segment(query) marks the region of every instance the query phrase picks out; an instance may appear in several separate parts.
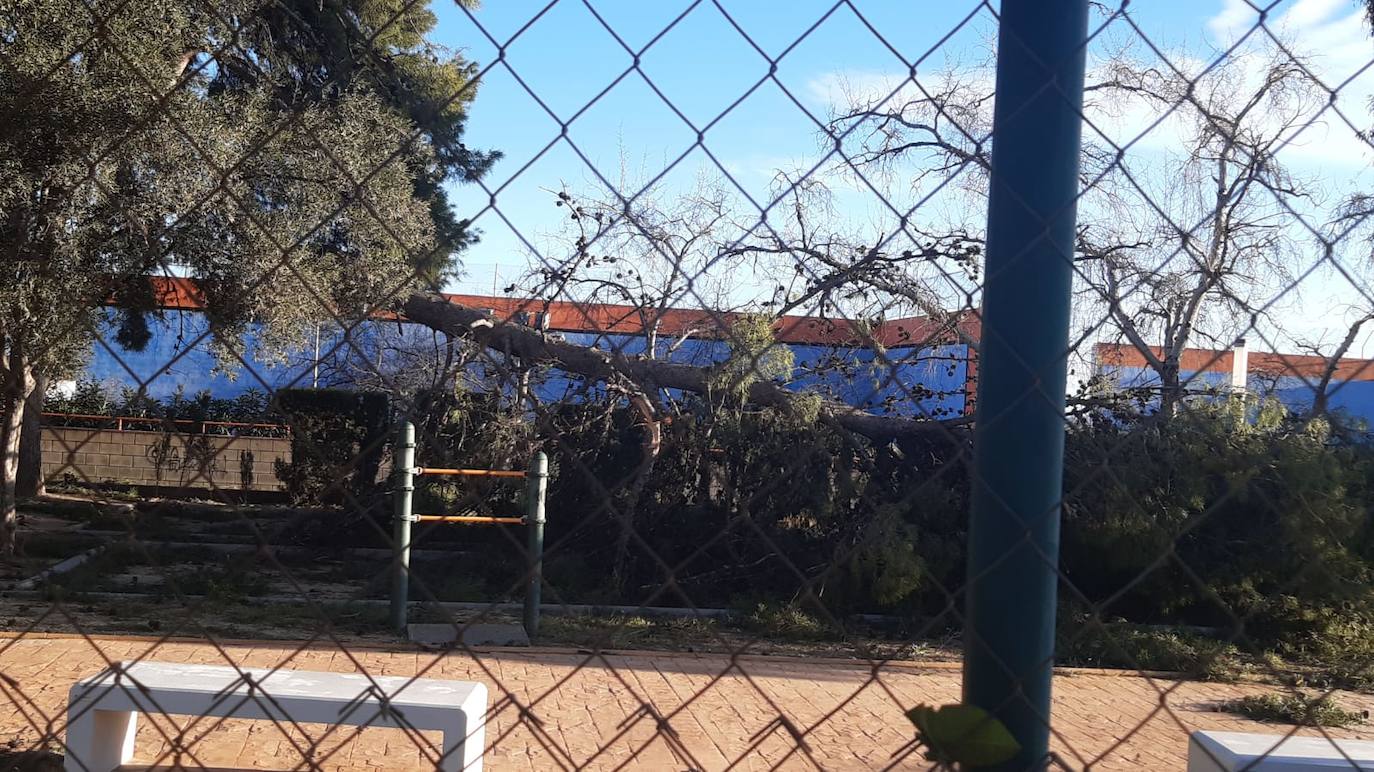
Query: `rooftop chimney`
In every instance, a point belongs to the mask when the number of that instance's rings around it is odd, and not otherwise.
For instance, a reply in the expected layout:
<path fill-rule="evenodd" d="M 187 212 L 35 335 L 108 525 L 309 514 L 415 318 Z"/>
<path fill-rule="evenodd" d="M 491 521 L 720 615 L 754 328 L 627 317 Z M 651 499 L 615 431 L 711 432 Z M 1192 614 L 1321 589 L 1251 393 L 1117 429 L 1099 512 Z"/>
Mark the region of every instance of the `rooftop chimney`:
<path fill-rule="evenodd" d="M 1233 392 L 1242 393 L 1246 391 L 1248 370 L 1248 351 L 1245 338 L 1237 339 L 1232 350 L 1232 370 L 1230 378 L 1230 387 Z"/>

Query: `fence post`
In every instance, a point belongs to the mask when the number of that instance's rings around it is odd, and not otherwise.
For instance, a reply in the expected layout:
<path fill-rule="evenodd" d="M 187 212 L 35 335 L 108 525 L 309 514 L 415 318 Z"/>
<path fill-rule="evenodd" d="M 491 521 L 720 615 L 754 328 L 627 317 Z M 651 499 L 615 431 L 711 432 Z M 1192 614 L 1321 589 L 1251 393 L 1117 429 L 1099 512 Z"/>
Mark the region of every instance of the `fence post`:
<path fill-rule="evenodd" d="M 966 610 L 964 700 L 996 714 L 1021 744 L 1022 752 L 1002 769 L 1042 769 L 1048 757 L 1051 682 L 1055 633 L 1060 501 L 1062 496 L 1065 395 L 1088 0 L 1003 0 L 1000 15 L 991 174 L 970 525 Z"/>
<path fill-rule="evenodd" d="M 391 603 L 391 619 L 393 628 L 399 633 L 405 634 L 407 625 L 409 569 L 411 541 L 412 504 L 414 486 L 415 450 L 415 428 L 409 421 L 404 421 L 397 426 L 396 450 L 393 457 L 394 503 L 394 534 L 393 539 L 395 555 Z"/>
<path fill-rule="evenodd" d="M 538 632 L 542 582 L 542 559 L 546 513 L 546 494 L 548 474 L 548 457 L 543 451 L 535 454 L 529 467 L 528 480 L 527 508 L 529 572 L 527 588 L 524 600 L 524 628 L 531 642 L 536 638 Z"/>

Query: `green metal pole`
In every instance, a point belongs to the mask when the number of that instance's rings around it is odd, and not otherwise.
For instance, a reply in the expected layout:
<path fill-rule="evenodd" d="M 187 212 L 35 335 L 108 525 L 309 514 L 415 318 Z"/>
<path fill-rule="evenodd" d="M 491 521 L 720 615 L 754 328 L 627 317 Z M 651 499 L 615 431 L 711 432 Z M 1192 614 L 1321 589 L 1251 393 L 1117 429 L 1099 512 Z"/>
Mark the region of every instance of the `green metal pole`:
<path fill-rule="evenodd" d="M 542 558 L 546 517 L 546 496 L 548 473 L 548 457 L 541 451 L 535 455 L 529 468 L 527 506 L 529 576 L 524 602 L 524 627 L 530 640 L 534 641 L 538 632 L 542 582 Z"/>
<path fill-rule="evenodd" d="M 406 634 L 411 540 L 412 506 L 414 485 L 415 453 L 415 428 L 408 420 L 398 425 L 396 447 L 393 462 L 393 478 L 395 482 L 394 501 L 394 549 L 396 554 L 392 586 L 391 607 L 391 619 L 393 628 L 400 634 Z"/>
<path fill-rule="evenodd" d="M 1042 769 L 1047 762 L 1054 646 L 1066 380 L 1088 0 L 1005 0 L 1001 3 L 987 243 L 975 439 L 966 608 L 964 700 L 992 712 L 1022 745 L 1020 755 L 999 769 Z"/>

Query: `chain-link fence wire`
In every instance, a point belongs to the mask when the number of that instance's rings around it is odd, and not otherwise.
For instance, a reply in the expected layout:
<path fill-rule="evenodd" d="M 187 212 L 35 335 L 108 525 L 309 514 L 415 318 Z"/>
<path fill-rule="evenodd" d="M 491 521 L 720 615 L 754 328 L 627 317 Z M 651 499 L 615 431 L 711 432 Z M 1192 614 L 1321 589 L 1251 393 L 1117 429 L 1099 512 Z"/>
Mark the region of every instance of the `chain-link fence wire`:
<path fill-rule="evenodd" d="M 74 2 L 58 24 L 74 45 L 38 62 L 21 56 L 43 2 L 6 7 L 6 88 L 37 102 L 69 72 L 118 59 L 134 97 L 154 105 L 141 122 L 66 151 L 85 168 L 67 186 L 117 211 L 106 238 L 82 245 L 90 255 L 124 248 L 139 179 L 101 173 L 102 163 L 137 165 L 122 149 L 164 130 L 203 172 L 177 208 L 144 225 L 143 275 L 189 276 L 202 284 L 207 323 L 152 373 L 137 367 L 102 317 L 74 316 L 38 339 L 52 349 L 88 337 L 141 395 L 213 340 L 221 360 L 273 397 L 313 382 L 309 370 L 283 382 L 216 306 L 217 278 L 187 269 L 178 226 L 210 214 L 237 221 L 274 256 L 234 289 L 244 295 L 283 289 L 337 333 L 306 357 L 392 396 L 393 419 L 417 426 L 420 466 L 518 468 L 539 448 L 555 462 L 545 564 L 578 567 L 545 576 L 545 602 L 567 622 L 538 642 L 579 644 L 550 661 L 469 643 L 481 624 L 501 622 L 529 579 L 523 533 L 501 527 L 473 540 L 505 565 L 449 554 L 440 571 L 411 570 L 412 617 L 447 624 L 457 640 L 442 652 L 399 647 L 375 617 L 383 596 L 364 590 L 327 601 L 290 548 L 344 543 L 393 551 L 386 487 L 343 482 L 389 446 L 391 433 L 366 435 L 340 459 L 329 432 L 288 410 L 293 463 L 314 459 L 333 481 L 329 514 L 299 506 L 266 520 L 253 507 L 223 506 L 214 517 L 237 530 L 254 561 L 187 569 L 148 522 L 185 520 L 189 509 L 167 498 L 138 502 L 119 526 L 118 560 L 91 559 L 86 581 L 16 592 L 3 688 L 19 747 L 63 747 L 69 716 L 51 671 L 25 664 L 35 642 L 65 652 L 80 676 L 171 656 L 235 668 L 244 688 L 219 693 L 218 702 L 253 701 L 281 738 L 275 758 L 292 769 L 354 765 L 369 724 L 400 725 L 405 738 L 387 744 L 383 764 L 438 765 L 444 748 L 389 706 L 395 688 L 377 680 L 335 725 L 300 725 L 262 685 L 270 672 L 311 669 L 326 649 L 330 667 L 367 676 L 466 677 L 488 684 L 487 762 L 553 767 L 918 767 L 957 759 L 967 742 L 917 731 L 903 714 L 920 703 L 957 702 L 950 685 L 912 679 L 904 647 L 950 637 L 1013 683 L 1029 673 L 1007 663 L 1007 643 L 962 636 L 968 589 L 1002 563 L 965 568 L 968 491 L 990 475 L 972 463 L 972 427 L 996 423 L 971 398 L 981 352 L 1017 336 L 981 323 L 984 227 L 951 227 L 934 213 L 968 197 L 982 214 L 992 168 L 991 83 L 936 71 L 956 39 L 999 24 L 998 8 L 979 2 L 930 45 L 911 52 L 861 3 L 835 2 L 781 50 L 766 46 L 727 3 L 690 3 L 638 48 L 596 2 L 551 2 L 506 37 L 490 30 L 480 9 L 460 13 L 497 55 L 428 109 L 439 113 L 500 73 L 557 125 L 540 152 L 464 182 L 489 199 L 462 219 L 510 229 L 532 267 L 496 313 L 425 293 L 444 288 L 426 267 L 449 248 L 408 230 L 377 183 L 426 139 L 420 123 L 372 140 L 382 151 L 361 167 L 305 106 L 269 112 L 253 142 L 224 148 L 173 108 L 178 99 L 217 99 L 207 82 L 275 80 L 277 63 L 258 55 L 253 27 L 275 6 L 192 3 L 210 36 L 190 48 L 170 84 L 125 48 L 127 4 Z M 1275 320 L 1296 302 L 1371 302 L 1361 255 L 1366 202 L 1357 189 L 1331 188 L 1324 213 L 1285 162 L 1325 125 L 1363 137 L 1364 103 L 1347 99 L 1372 60 L 1333 77 L 1286 37 L 1278 5 L 1234 7 L 1239 33 L 1218 51 L 1182 56 L 1145 31 L 1128 6 L 1098 9 L 1076 54 L 1088 58 L 1076 243 L 1055 245 L 1074 273 L 1075 327 L 1062 359 L 1075 362 L 1109 349 L 1147 374 L 1143 383 L 1092 379 L 1068 403 L 1041 378 L 1018 401 L 1052 406 L 1068 436 L 1067 479 L 1050 516 L 1065 508 L 1064 558 L 1029 537 L 1010 540 L 1058 579 L 1058 660 L 1135 670 L 1138 705 L 1104 703 L 1059 680 L 1055 710 L 1016 691 L 991 712 L 1029 711 L 1051 737 L 1051 762 L 1068 768 L 1182 765 L 1189 730 L 1227 725 L 1200 711 L 1192 684 L 1240 661 L 1263 686 L 1219 691 L 1293 698 L 1287 722 L 1260 731 L 1346 736 L 1316 718 L 1367 677 L 1358 636 L 1338 639 L 1349 655 L 1339 666 L 1312 656 L 1333 624 L 1366 625 L 1361 488 L 1329 468 L 1362 460 L 1358 425 L 1314 409 L 1362 381 L 1340 365 L 1360 331 L 1313 357 L 1278 357 L 1313 398 L 1281 415 L 1258 395 L 1239 396 L 1209 380 L 1241 338 L 1293 351 L 1293 330 Z M 695 138 L 645 181 L 630 183 L 600 167 L 570 127 L 623 82 L 642 82 Z M 758 54 L 757 80 L 709 119 L 688 117 L 643 62 L 677 27 L 707 16 Z M 511 45 L 554 10 L 570 7 L 611 37 L 624 67 L 574 113 L 564 114 L 523 75 Z M 823 150 L 761 198 L 712 148 L 712 132 L 763 90 L 777 90 Z M 900 63 L 901 72 L 823 116 L 779 71 L 814 35 L 843 20 Z M 276 141 L 305 147 L 344 189 L 285 237 L 273 218 L 295 202 L 237 195 L 233 186 Z M 124 689 L 147 716 L 148 762 L 194 769 L 223 763 L 226 710 L 179 718 L 133 682 Z M 344 218 L 413 268 L 370 283 L 363 313 L 347 313 L 315 261 Z M 569 243 L 551 248 L 501 196 L 551 152 L 570 152 L 585 169 L 591 188 L 552 194 L 568 221 Z M 359 73 L 395 67 L 382 45 L 423 1 L 348 20 L 348 62 L 309 90 L 344 102 Z M 136 644 L 105 635 L 101 607 L 148 601 L 101 580 L 140 563 L 158 590 L 155 635 Z M 645 625 L 691 637 L 669 643 L 714 652 L 677 671 L 656 661 L 667 690 L 640 675 L 644 664 L 622 653 Z M 838 236 L 843 205 L 815 205 L 824 185 L 840 177 L 874 205 L 887 228 L 866 242 Z M 493 486 L 421 488 L 455 513 L 506 514 L 519 502 Z M 226 619 L 247 609 L 280 622 L 283 642 L 251 665 Z M 210 468 L 239 438 L 210 437 L 179 483 L 228 502 L 240 499 Z M 725 192 L 713 198 L 672 189 L 672 174 L 695 163 L 709 168 Z M 269 573 L 293 615 L 270 616 L 240 588 Z M 795 671 L 749 655 L 801 636 Z M 395 565 L 375 558 L 344 581 L 384 587 Z M 806 690 L 830 676 L 818 653 L 861 664 L 819 695 Z M 488 572 L 466 604 L 451 602 L 467 561 Z M 1226 560 L 1249 566 L 1246 552 L 1285 563 L 1266 576 L 1227 572 Z M 97 487 L 105 481 L 71 462 L 49 475 Z M 100 440 L 92 432 L 56 451 L 70 460 Z M 686 217 L 657 203 L 666 194 L 700 205 Z M 406 336 L 417 325 L 438 332 L 427 352 Z M 163 408 L 166 435 L 190 443 L 172 410 Z M 1056 100 L 1079 105 L 1072 83 L 1049 83 Z M 681 610 L 672 625 L 645 618 L 666 605 Z M 453 536 L 417 526 L 414 546 Z M 604 620 L 582 616 L 591 604 L 620 608 Z M 11 364 L 6 377 L 16 395 L 27 376 Z M 79 645 L 44 636 L 53 629 L 74 630 Z M 790 280 L 735 284 L 744 272 Z M 305 36 L 310 18 L 277 22 Z M 934 377 L 949 362 L 964 384 Z M 873 614 L 899 620 L 885 635 Z M 1141 476 L 1147 457 L 1164 481 Z"/>

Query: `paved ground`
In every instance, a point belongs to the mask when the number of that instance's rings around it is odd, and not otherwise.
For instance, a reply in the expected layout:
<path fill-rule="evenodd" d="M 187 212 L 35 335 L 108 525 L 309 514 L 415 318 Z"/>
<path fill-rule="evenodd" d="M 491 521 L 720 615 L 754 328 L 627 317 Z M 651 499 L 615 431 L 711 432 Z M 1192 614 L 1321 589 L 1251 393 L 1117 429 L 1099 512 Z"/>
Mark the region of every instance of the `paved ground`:
<path fill-rule="evenodd" d="M 606 656 L 536 650 L 441 654 L 264 643 L 224 645 L 221 650 L 206 643 L 158 643 L 129 638 L 0 637 L 0 739 L 16 738 L 20 747 L 36 747 L 45 731 L 60 734 L 67 691 L 74 680 L 98 672 L 107 660 L 142 658 L 162 661 L 235 664 L 242 666 L 408 675 L 484 681 L 493 695 L 485 759 L 489 771 L 567 769 L 717 770 L 926 768 L 924 760 L 906 751 L 912 732 L 901 710 L 917 704 L 952 702 L 959 694 L 959 672 L 947 667 L 899 664 L 878 669 L 844 663 L 775 658 L 730 659 L 715 655 L 630 654 Z M 1188 729 L 1207 728 L 1276 732 L 1284 728 L 1255 724 L 1211 709 L 1217 701 L 1265 689 L 1079 672 L 1059 676 L 1055 688 L 1056 750 L 1070 768 L 1182 770 Z M 200 722 L 188 728 L 191 755 L 179 759 L 184 768 L 304 769 L 301 748 L 311 741 L 299 731 L 285 731 L 269 722 Z M 303 730 L 319 742 L 319 768 L 357 772 L 421 769 L 438 736 L 417 738 L 396 730 L 368 729 L 360 735 L 313 726 Z M 178 731 L 172 721 L 145 721 L 139 735 L 139 762 L 171 764 L 167 739 Z M 1374 710 L 1374 698 L 1340 694 L 1348 708 Z M 1374 738 L 1374 727 L 1332 734 Z M 525 721 L 511 698 L 530 710 Z"/>

